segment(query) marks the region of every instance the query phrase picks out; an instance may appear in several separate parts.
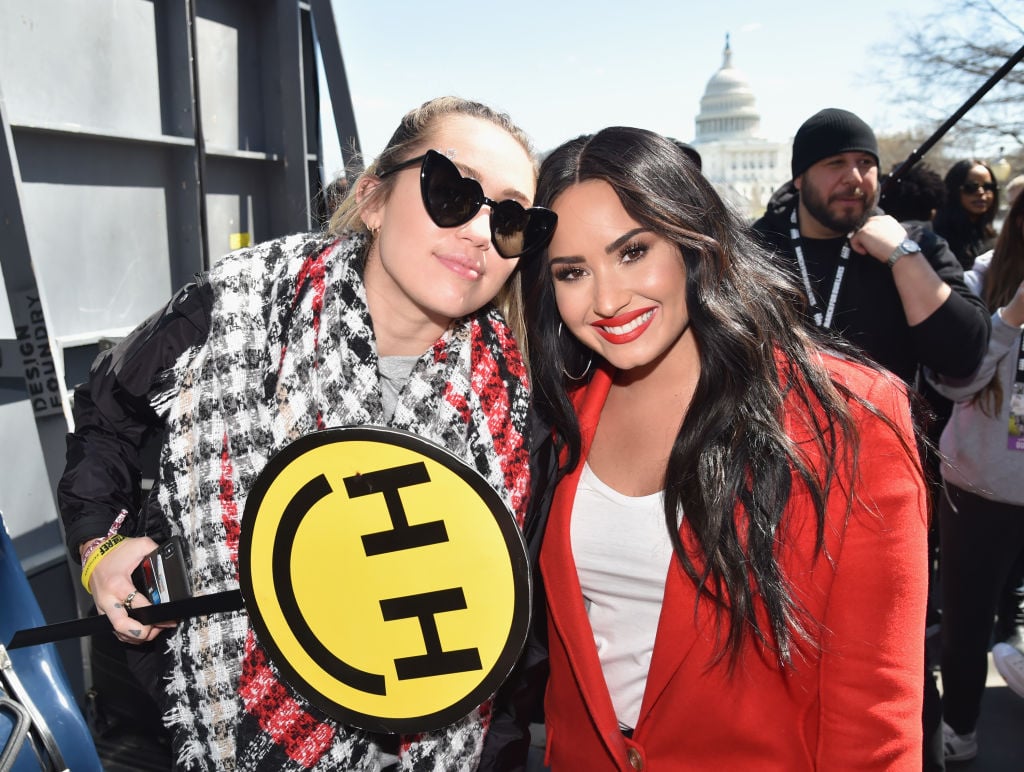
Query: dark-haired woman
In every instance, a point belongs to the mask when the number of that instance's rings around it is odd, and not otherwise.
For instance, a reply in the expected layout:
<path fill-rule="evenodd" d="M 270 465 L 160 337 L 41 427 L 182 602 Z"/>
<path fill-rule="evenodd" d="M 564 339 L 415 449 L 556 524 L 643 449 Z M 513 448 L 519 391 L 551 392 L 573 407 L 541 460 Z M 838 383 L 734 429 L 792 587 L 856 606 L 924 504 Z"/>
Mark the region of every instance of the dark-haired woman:
<path fill-rule="evenodd" d="M 374 425 L 403 429 L 440 444 L 474 468 L 519 518 L 524 514 L 529 474 L 526 442 L 527 374 L 513 331 L 521 317 L 517 265 L 553 228 L 552 213 L 530 208 L 537 173 L 529 142 L 508 117 L 478 103 L 446 96 L 408 112 L 379 158 L 355 181 L 325 232 L 290 236 L 233 253 L 94 364 L 89 382 L 75 392 L 76 429 L 69 439 L 68 465 L 59 489 L 69 549 L 87 564 L 82 579 L 123 643 L 149 642 L 161 631 L 137 622 L 127 610 L 149 604 L 132 585 L 131 573 L 155 544 L 141 520 L 181 538 L 195 595 L 237 589 L 240 522 L 247 496 L 269 457 L 297 437 L 331 426 Z M 486 705 L 440 730 L 401 737 L 365 731 L 333 720 L 293 689 L 264 649 L 244 612 L 183 619 L 170 638 L 165 720 L 174 733 L 174 749 L 181 768 L 211 770 L 378 770 L 391 763 L 414 770 L 476 770 L 488 724 Z M 147 433 L 165 429 L 159 484 L 140 516 L 114 517 L 137 509 L 139 494 L 139 447 Z"/>
<path fill-rule="evenodd" d="M 935 389 L 954 401 L 953 412 L 940 440 L 944 492 L 938 507 L 942 555 L 942 661 L 945 759 L 959 762 L 972 758 L 979 752 L 976 731 L 988 669 L 987 654 L 993 634 L 993 616 L 999 615 L 996 643 L 1010 639 L 1015 647 L 1024 648 L 1021 601 L 1016 592 L 1024 559 L 1024 325 L 1024 198 L 1018 196 L 1009 212 L 994 251 L 979 257 L 973 269 L 965 274 L 966 283 L 983 298 L 992 316 L 992 333 L 984 359 L 974 376 L 963 380 L 932 376 Z"/>
<path fill-rule="evenodd" d="M 993 223 L 999 207 L 999 192 L 992 169 L 982 161 L 974 159 L 964 159 L 954 164 L 944 177 L 945 193 L 944 203 L 934 218 L 933 227 L 936 233 L 945 238 L 965 271 L 972 267 L 976 257 L 992 248 L 996 234 Z"/>
<path fill-rule="evenodd" d="M 640 129 L 612 128 L 562 144 L 542 164 L 537 200 L 560 218 L 545 259 L 525 268 L 535 397 L 558 454 L 552 492 L 538 561 L 547 601 L 550 671 L 545 700 L 548 763 L 554 770 L 705 769 L 810 770 L 921 770 L 926 497 L 904 388 L 894 377 L 859 361 L 853 353 L 826 350 L 796 313 L 798 292 L 749 238 L 746 230 L 671 140 Z"/>

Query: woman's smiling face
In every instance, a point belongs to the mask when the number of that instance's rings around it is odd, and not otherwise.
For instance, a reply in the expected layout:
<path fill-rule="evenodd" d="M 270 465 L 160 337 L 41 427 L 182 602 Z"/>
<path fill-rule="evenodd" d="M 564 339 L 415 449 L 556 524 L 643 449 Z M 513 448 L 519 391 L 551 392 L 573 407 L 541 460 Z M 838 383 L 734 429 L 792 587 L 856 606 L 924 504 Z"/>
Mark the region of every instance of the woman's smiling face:
<path fill-rule="evenodd" d="M 549 261 L 558 309 L 565 326 L 583 343 L 621 371 L 651 366 L 682 351 L 680 345 L 690 324 L 686 303 L 686 269 L 677 245 L 633 219 L 621 203 L 614 189 L 605 181 L 593 180 L 574 185 L 556 197 L 551 208 L 558 214 L 558 224 L 548 249 Z"/>

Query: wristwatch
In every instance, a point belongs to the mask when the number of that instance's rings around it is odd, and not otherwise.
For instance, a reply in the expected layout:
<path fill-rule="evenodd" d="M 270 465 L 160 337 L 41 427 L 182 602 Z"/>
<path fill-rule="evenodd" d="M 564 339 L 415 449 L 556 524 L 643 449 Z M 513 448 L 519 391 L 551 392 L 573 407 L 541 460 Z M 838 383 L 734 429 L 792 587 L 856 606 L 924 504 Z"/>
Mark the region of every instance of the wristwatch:
<path fill-rule="evenodd" d="M 921 248 L 917 242 L 907 236 L 900 243 L 886 261 L 887 266 L 891 269 L 899 259 L 906 255 L 920 252 Z"/>

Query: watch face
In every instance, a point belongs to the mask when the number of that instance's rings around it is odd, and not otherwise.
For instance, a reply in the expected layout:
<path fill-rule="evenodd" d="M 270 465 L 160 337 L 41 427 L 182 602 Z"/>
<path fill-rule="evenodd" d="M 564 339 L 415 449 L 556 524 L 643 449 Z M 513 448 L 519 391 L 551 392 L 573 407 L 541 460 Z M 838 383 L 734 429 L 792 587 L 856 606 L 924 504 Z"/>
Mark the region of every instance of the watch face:
<path fill-rule="evenodd" d="M 920 248 L 916 241 L 909 238 L 905 238 L 899 247 L 907 254 L 915 253 L 920 251 Z"/>

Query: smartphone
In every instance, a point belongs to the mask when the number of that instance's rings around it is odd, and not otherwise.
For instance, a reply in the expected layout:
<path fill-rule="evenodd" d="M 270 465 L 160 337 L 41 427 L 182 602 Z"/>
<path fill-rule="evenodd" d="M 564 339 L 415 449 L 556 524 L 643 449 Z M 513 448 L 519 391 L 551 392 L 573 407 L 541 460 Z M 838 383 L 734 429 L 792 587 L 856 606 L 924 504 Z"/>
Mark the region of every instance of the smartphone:
<path fill-rule="evenodd" d="M 179 537 L 175 536 L 159 546 L 145 557 L 131 577 L 139 591 L 144 592 L 153 605 L 192 596 Z"/>

